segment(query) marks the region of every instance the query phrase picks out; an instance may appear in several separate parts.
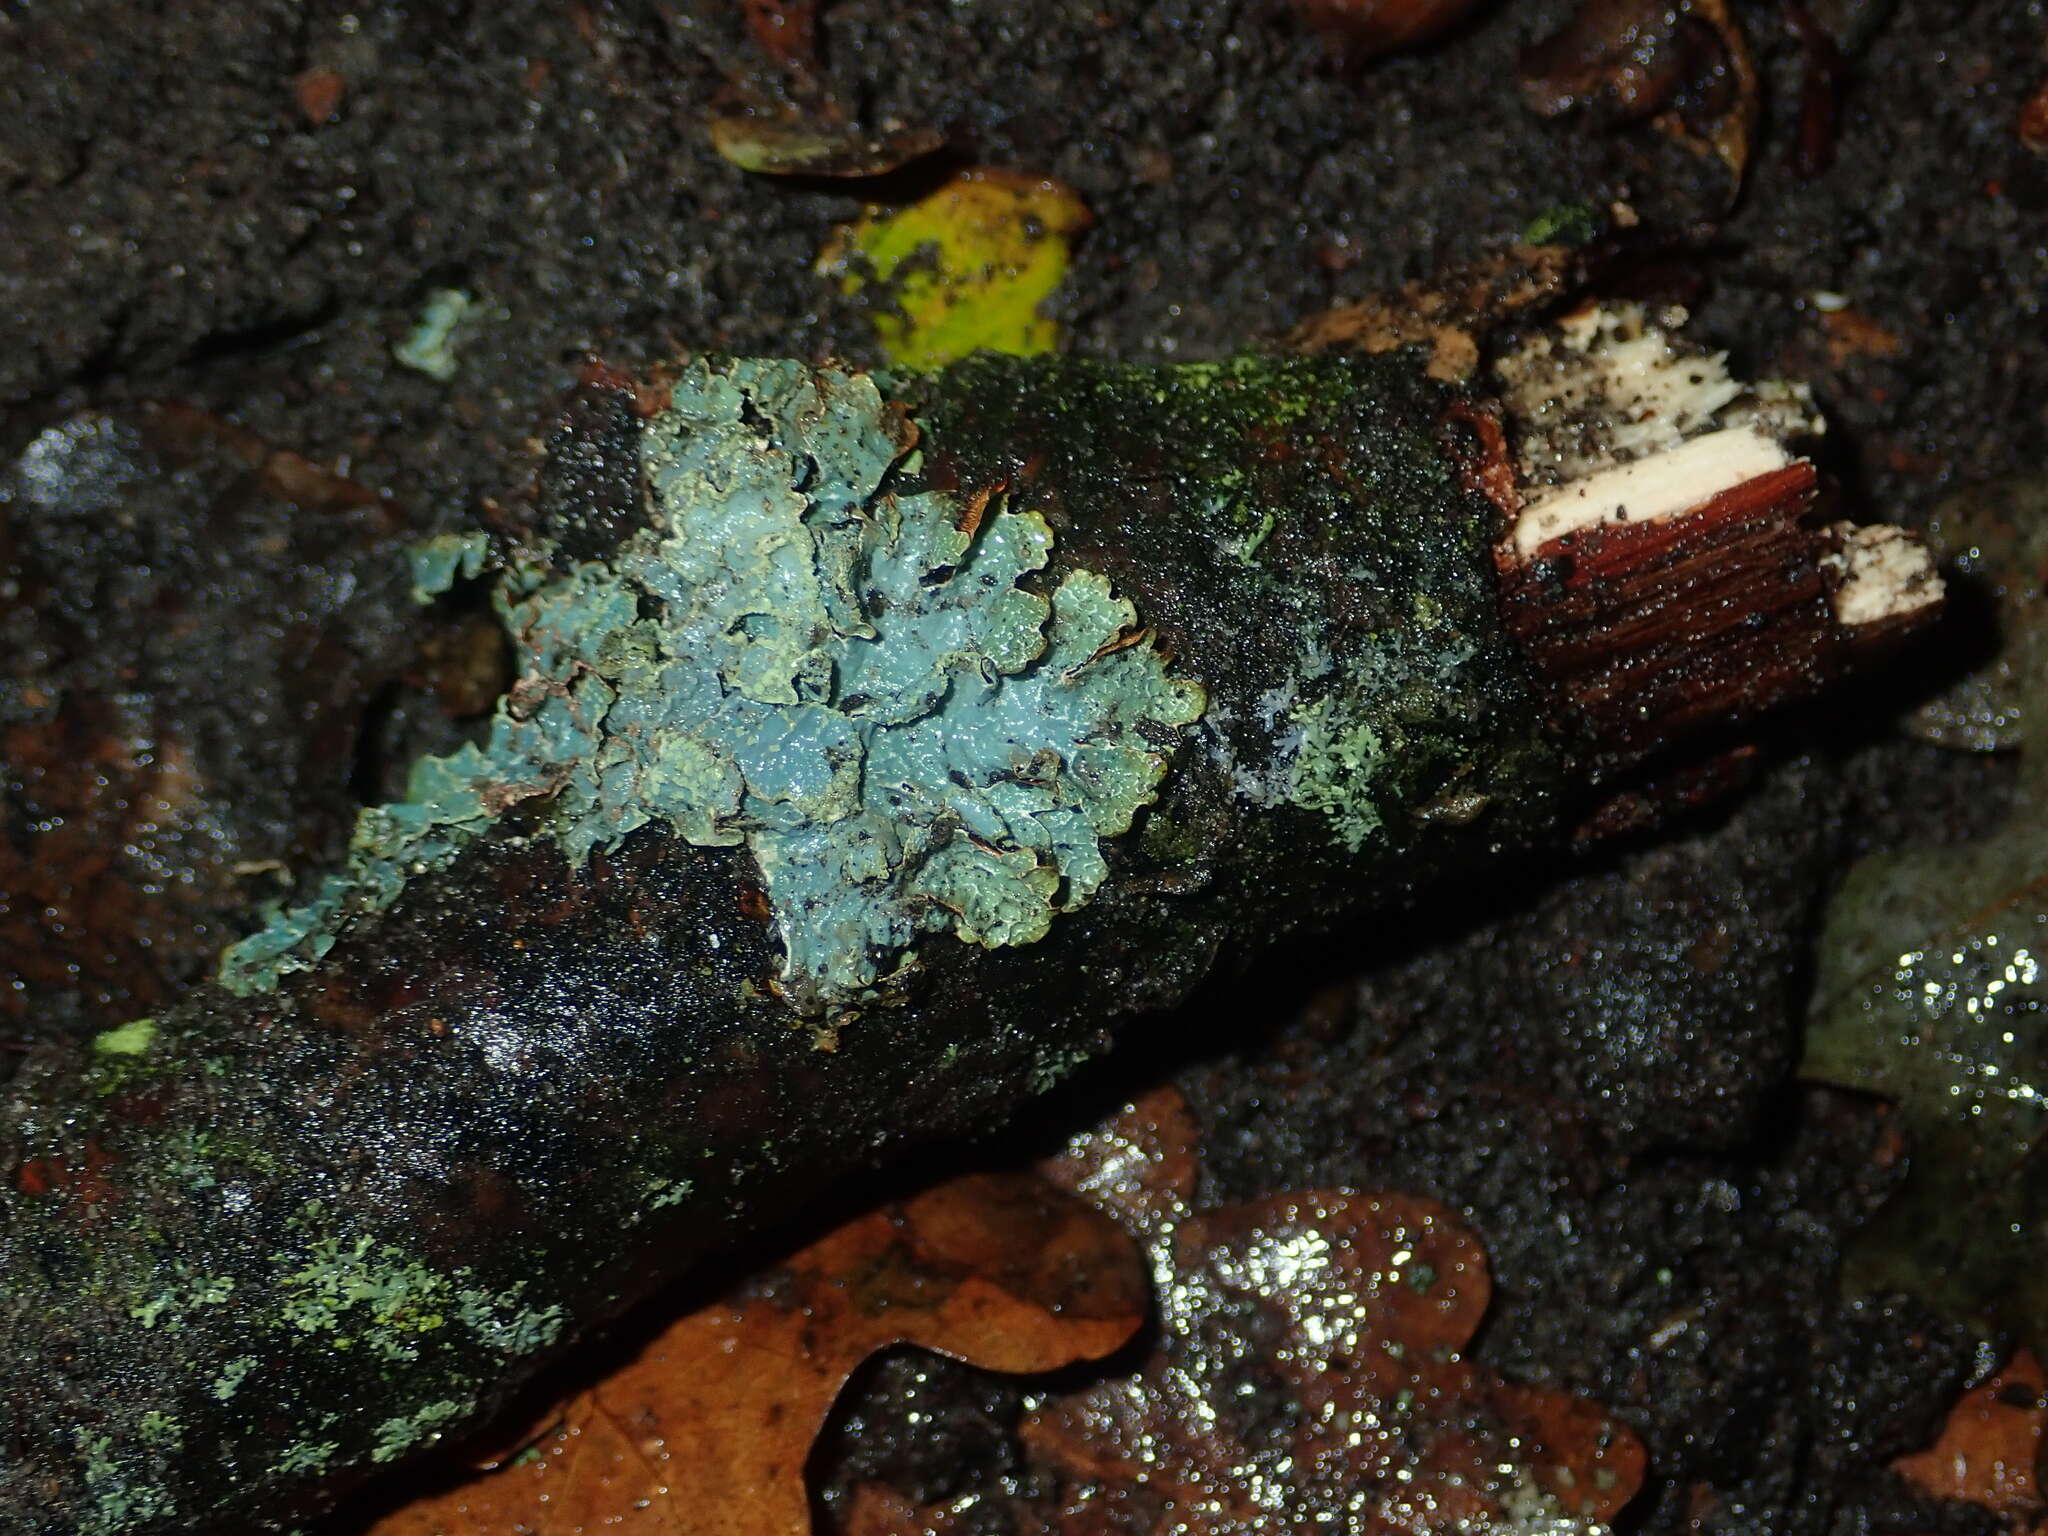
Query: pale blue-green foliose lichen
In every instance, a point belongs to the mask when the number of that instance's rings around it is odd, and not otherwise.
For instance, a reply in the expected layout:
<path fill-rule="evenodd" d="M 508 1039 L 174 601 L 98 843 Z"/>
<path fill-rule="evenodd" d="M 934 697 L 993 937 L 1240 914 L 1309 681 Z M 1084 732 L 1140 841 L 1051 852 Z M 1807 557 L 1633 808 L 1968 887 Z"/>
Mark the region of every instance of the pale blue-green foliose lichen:
<path fill-rule="evenodd" d="M 393 356 L 400 364 L 445 383 L 453 379 L 459 367 L 453 346 L 456 335 L 476 303 L 472 295 L 460 289 L 439 289 L 430 294 L 418 321 L 406 337 L 393 347 Z"/>
<path fill-rule="evenodd" d="M 497 1296 L 463 1282 L 471 1277 L 467 1268 L 447 1274 L 426 1267 L 397 1248 L 362 1236 L 349 1241 L 330 1236 L 313 1242 L 303 1264 L 285 1276 L 282 1320 L 290 1329 L 326 1335 L 336 1349 L 361 1347 L 389 1361 L 418 1359 L 420 1338 L 457 1321 L 485 1344 L 508 1354 L 524 1354 L 553 1342 L 564 1323 L 559 1308 L 519 1307 L 519 1288 Z"/>
<path fill-rule="evenodd" d="M 1154 795 L 1175 730 L 1200 716 L 1203 690 L 1169 674 L 1130 606 L 1095 573 L 1073 570 L 1047 595 L 1036 588 L 1053 536 L 1039 515 L 916 488 L 915 431 L 866 377 L 776 360 L 736 360 L 690 367 L 641 438 L 651 517 L 608 558 L 561 572 L 532 551 L 502 580 L 497 600 L 522 666 L 483 744 L 416 764 L 405 801 L 363 813 L 346 871 L 223 956 L 222 983 L 247 993 L 320 958 L 352 916 L 388 907 L 411 876 L 442 864 L 512 803 L 551 795 L 550 821 L 573 866 L 650 822 L 703 846 L 746 844 L 757 860 L 786 954 L 784 987 L 801 1006 L 848 1007 L 905 964 L 919 935 L 946 931 L 988 947 L 1040 939 L 1056 913 L 1088 902 L 1109 872 L 1102 849 Z M 451 580 L 459 563 L 446 560 L 421 574 Z"/>
<path fill-rule="evenodd" d="M 472 579 L 482 574 L 490 553 L 490 537 L 479 529 L 441 534 L 413 546 L 407 553 L 413 576 L 412 595 L 416 602 L 424 603 L 453 586 L 458 579 Z"/>

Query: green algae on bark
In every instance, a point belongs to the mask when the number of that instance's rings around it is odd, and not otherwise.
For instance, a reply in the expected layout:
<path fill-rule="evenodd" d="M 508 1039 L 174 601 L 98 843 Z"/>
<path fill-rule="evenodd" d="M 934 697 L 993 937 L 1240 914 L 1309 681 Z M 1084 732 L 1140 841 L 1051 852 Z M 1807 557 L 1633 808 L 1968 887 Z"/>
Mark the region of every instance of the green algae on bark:
<path fill-rule="evenodd" d="M 201 987 L 108 1052 L 38 1048 L 9 1092 L 15 1154 L 0 1200 L 0 1347 L 12 1363 L 0 1449 L 0 1532 L 119 1532 L 271 1528 L 473 1419 L 585 1328 L 848 1170 L 999 1118 L 1108 1046 L 1121 1019 L 1183 998 L 1222 952 L 1335 921 L 1554 834 L 1581 747 L 1500 613 L 1501 506 L 1482 490 L 1457 423 L 1473 402 L 1409 355 L 1251 360 L 1177 370 L 983 357 L 934 376 L 878 380 L 784 363 L 716 363 L 684 371 L 663 400 L 598 371 L 564 408 L 497 598 L 520 653 L 519 676 L 483 744 L 418 766 L 410 799 L 367 814 L 348 864 Z M 454 549 L 422 563 L 424 584 L 453 578 L 470 556 Z"/>

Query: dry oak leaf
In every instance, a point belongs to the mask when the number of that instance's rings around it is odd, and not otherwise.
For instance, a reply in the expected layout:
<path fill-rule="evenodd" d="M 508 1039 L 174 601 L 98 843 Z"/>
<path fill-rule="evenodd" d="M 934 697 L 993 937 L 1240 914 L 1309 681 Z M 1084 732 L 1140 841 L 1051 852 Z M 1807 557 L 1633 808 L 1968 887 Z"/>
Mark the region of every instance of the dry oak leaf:
<path fill-rule="evenodd" d="M 1364 1531 L 1446 1531 L 1502 1517 L 1547 1493 L 1560 1513 L 1607 1520 L 1638 1488 L 1644 1457 L 1636 1437 L 1591 1406 L 1557 1393 L 1494 1382 L 1456 1354 L 1477 1326 L 1491 1293 L 1483 1255 L 1474 1239 L 1434 1202 L 1398 1194 L 1313 1191 L 1287 1194 L 1189 1219 L 1171 1237 L 1175 1281 L 1164 1296 L 1161 1349 L 1140 1373 L 1059 1399 L 1025 1421 L 1023 1435 L 1036 1460 L 1060 1474 L 1067 1499 L 1052 1528 L 1068 1534 L 1152 1531 L 1285 1533 L 1329 1524 Z"/>
<path fill-rule="evenodd" d="M 855 1486 L 846 1505 L 838 1512 L 840 1536 L 956 1536 L 964 1516 L 971 1512 L 971 1503 L 962 1508 L 916 1504 L 897 1490 L 880 1483 L 868 1482 Z"/>
<path fill-rule="evenodd" d="M 1152 1091 L 1104 1122 L 1071 1138 L 1064 1150 L 1038 1165 L 1042 1175 L 1055 1185 L 1088 1201 L 1142 1241 L 1156 1245 L 1172 1224 L 1188 1215 L 1199 1172 L 1198 1129 L 1182 1095 L 1169 1086 Z"/>
<path fill-rule="evenodd" d="M 790 1536 L 810 1529 L 804 1465 L 814 1438 L 845 1381 L 868 1355 L 893 1345 L 917 1345 L 999 1372 L 1037 1373 L 1110 1353 L 1132 1337 L 1147 1313 L 1146 1285 L 1138 1252 L 1126 1234 L 1105 1216 L 1034 1175 L 971 1175 L 859 1218 L 750 1281 L 741 1292 L 678 1320 L 626 1366 L 548 1415 L 549 1432 L 515 1463 L 461 1488 L 410 1504 L 372 1528 L 369 1536 L 561 1536 L 598 1529 L 627 1536 Z"/>
<path fill-rule="evenodd" d="M 1999 1373 L 1965 1394 L 1951 1411 L 1934 1446 L 1893 1462 L 1893 1469 L 1925 1494 L 1973 1503 L 2006 1520 L 2015 1536 L 2048 1530 L 2048 1505 L 2037 1471 L 2048 1421 L 2048 1381 L 2034 1355 L 2022 1348 Z"/>
<path fill-rule="evenodd" d="M 1021 1425 L 1028 1453 L 1059 1482 L 1059 1506 L 1025 1514 L 1063 1536 L 1164 1532 L 1275 1536 L 1313 1528 L 1385 1533 L 1446 1531 L 1535 1512 L 1610 1520 L 1640 1487 L 1645 1455 L 1637 1438 L 1594 1405 L 1553 1390 L 1500 1382 L 1458 1357 L 1487 1310 L 1491 1282 L 1478 1241 L 1439 1204 L 1415 1196 L 1330 1190 L 1288 1193 L 1199 1215 L 1184 1215 L 1195 1181 L 1194 1126 L 1178 1096 L 1163 1090 L 1076 1141 L 1044 1171 L 1150 1235 L 1160 1312 L 1158 1349 L 1138 1373 L 1053 1399 Z"/>

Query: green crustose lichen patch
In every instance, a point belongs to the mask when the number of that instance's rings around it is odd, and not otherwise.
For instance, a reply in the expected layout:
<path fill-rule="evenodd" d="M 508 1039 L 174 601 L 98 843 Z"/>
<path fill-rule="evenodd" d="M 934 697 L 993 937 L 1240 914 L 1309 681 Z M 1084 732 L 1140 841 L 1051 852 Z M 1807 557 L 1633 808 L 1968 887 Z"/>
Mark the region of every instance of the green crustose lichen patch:
<path fill-rule="evenodd" d="M 915 488 L 914 428 L 886 407 L 872 379 L 774 359 L 693 365 L 641 437 L 654 514 L 606 560 L 558 571 L 543 551 L 528 551 L 500 584 L 498 607 L 520 651 L 521 671 L 482 744 L 416 764 L 407 800 L 363 813 L 346 870 L 223 957 L 222 983 L 247 993 L 318 960 L 354 916 L 388 907 L 412 875 L 442 865 L 512 803 L 548 797 L 553 828 L 573 866 L 646 824 L 664 825 L 699 846 L 746 845 L 757 859 L 785 952 L 784 990 L 803 1008 L 848 1007 L 904 967 L 920 935 L 948 932 L 985 946 L 1033 943 L 1058 913 L 1086 903 L 1108 875 L 1101 842 L 1125 832 L 1166 771 L 1160 744 L 1200 715 L 1204 694 L 1134 633 L 1138 616 L 1099 574 L 1073 570 L 1048 593 L 1037 586 L 1053 536 L 1037 513 Z M 421 566 L 423 580 L 451 580 L 462 565 L 452 557 Z"/>
<path fill-rule="evenodd" d="M 1339 671 L 1333 690 L 1293 712 L 1284 739 L 1292 746 L 1284 797 L 1299 806 L 1325 814 L 1337 839 L 1355 853 L 1387 824 L 1386 801 L 1401 798 L 1390 786 L 1391 768 L 1414 749 L 1406 721 L 1433 721 L 1439 713 L 1436 696 L 1455 688 L 1458 672 L 1471 658 L 1476 647 L 1461 639 L 1430 635 L 1426 614 L 1418 614 L 1414 631 L 1382 634 L 1374 648 Z"/>
<path fill-rule="evenodd" d="M 536 1309 L 520 1305 L 521 1286 L 496 1294 L 467 1283 L 472 1277 L 467 1267 L 444 1272 L 430 1268 L 397 1247 L 360 1236 L 350 1239 L 323 1233 L 296 1252 L 274 1256 L 283 1269 L 281 1321 L 289 1330 L 326 1335 L 336 1349 L 362 1348 L 393 1363 L 417 1359 L 422 1338 L 456 1322 L 486 1346 L 515 1356 L 552 1343 L 564 1324 L 559 1308 Z M 318 1227 L 327 1217 L 319 1202 L 310 1202 L 301 1224 Z"/>
<path fill-rule="evenodd" d="M 370 1458 L 377 1463 L 391 1462 L 420 1442 L 437 1436 L 445 1425 L 470 1413 L 475 1405 L 470 1400 L 444 1400 L 429 1403 L 410 1416 L 395 1416 L 379 1423 L 376 1443 Z"/>

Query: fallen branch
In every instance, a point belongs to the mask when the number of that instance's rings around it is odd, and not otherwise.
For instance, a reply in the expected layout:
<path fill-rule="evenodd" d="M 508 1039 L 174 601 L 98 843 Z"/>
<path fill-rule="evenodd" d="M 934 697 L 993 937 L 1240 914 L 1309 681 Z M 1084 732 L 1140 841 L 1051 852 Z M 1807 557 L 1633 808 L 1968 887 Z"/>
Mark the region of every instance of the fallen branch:
<path fill-rule="evenodd" d="M 225 955 L 218 981 L 77 1053 L 39 1050 L 9 1093 L 15 1157 L 1 1202 L 0 1345 L 8 1358 L 0 1530 L 120 1532 L 273 1528 L 471 1422 L 587 1326 L 849 1169 L 994 1121 L 1108 1046 L 1120 1019 L 1182 1000 L 1221 953 L 1334 922 L 1566 832 L 1593 782 L 1695 730 L 1803 695 L 1934 611 L 1940 588 L 1915 546 L 1811 518 L 1812 473 L 1784 444 L 1811 425 L 1797 392 L 1748 389 L 1632 312 L 1591 311 L 1512 350 L 1500 377 L 1464 386 L 1429 377 L 1421 350 L 1164 369 L 980 357 L 936 377 L 887 381 L 789 363 L 696 363 L 655 387 L 594 371 L 552 433 L 527 535 L 509 546 L 445 545 L 421 565 L 430 587 L 490 559 L 521 669 L 484 743 L 419 766 L 408 802 L 365 813 L 347 868 Z"/>

